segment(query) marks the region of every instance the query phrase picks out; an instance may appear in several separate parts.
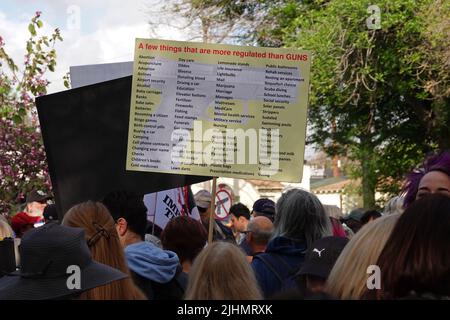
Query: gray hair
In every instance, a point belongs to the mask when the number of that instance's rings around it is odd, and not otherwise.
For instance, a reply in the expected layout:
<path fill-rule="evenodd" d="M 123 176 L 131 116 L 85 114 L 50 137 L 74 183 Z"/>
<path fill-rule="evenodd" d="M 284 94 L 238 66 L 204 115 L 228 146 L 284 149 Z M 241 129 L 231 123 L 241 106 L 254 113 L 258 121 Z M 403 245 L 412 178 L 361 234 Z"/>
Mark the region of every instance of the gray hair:
<path fill-rule="evenodd" d="M 404 201 L 404 197 L 399 196 L 395 196 L 387 202 L 384 208 L 383 215 L 387 215 L 399 213 L 403 213 L 404 210 L 403 205 Z"/>
<path fill-rule="evenodd" d="M 299 189 L 291 189 L 283 194 L 276 204 L 276 213 L 275 217 L 273 238 L 280 236 L 295 240 L 305 240 L 307 247 L 310 247 L 315 240 L 332 235 L 330 218 L 326 214 L 323 206 L 317 197 L 312 193 Z"/>
<path fill-rule="evenodd" d="M 264 230 L 258 227 L 254 220 L 250 220 L 247 227 L 247 232 L 251 232 L 254 240 L 253 241 L 257 244 L 261 244 L 267 245 L 272 235 L 272 231 L 270 230 Z"/>

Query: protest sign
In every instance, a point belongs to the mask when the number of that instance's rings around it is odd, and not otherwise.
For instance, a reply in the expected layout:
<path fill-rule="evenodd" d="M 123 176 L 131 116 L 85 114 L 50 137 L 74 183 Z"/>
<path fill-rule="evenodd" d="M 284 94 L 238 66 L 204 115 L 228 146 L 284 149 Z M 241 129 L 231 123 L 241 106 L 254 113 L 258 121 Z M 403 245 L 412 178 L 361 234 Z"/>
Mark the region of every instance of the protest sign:
<path fill-rule="evenodd" d="M 194 200 L 190 186 L 185 186 L 148 194 L 143 197 L 148 210 L 147 215 L 147 220 L 157 224 L 160 228 L 164 229 L 167 223 L 172 219 L 178 216 L 183 215 L 189 216 L 197 220 L 201 219 Z M 75 88 L 119 78 L 126 76 L 132 75 L 133 66 L 133 62 L 123 62 L 119 63 L 111 63 L 75 66 L 70 66 L 71 84 L 72 88 Z"/>
<path fill-rule="evenodd" d="M 119 63 L 114 63 L 94 64 L 90 65 L 70 66 L 70 84 L 72 89 L 80 87 L 98 83 L 120 78 L 124 77 L 131 76 L 133 71 L 133 62 L 117 62 Z"/>
<path fill-rule="evenodd" d="M 108 192 L 121 190 L 144 194 L 196 183 L 210 179 L 206 177 L 137 172 L 126 171 L 125 167 L 129 109 L 130 109 L 131 77 L 126 77 L 36 98 L 38 114 L 52 182 L 52 186 L 60 219 L 71 206 L 87 200 L 101 200 Z"/>
<path fill-rule="evenodd" d="M 153 222 L 162 229 L 164 229 L 167 223 L 171 220 L 179 216 L 188 216 L 196 220 L 200 220 L 200 216 L 191 192 L 189 187 L 186 186 L 144 195 L 144 201 L 147 208 L 147 220 Z"/>
<path fill-rule="evenodd" d="M 278 48 L 264 48 L 157 40 L 136 39 L 133 79 L 131 97 L 126 168 L 131 171 L 158 172 L 272 180 L 291 182 L 301 182 L 303 165 L 310 64 L 310 52 Z"/>

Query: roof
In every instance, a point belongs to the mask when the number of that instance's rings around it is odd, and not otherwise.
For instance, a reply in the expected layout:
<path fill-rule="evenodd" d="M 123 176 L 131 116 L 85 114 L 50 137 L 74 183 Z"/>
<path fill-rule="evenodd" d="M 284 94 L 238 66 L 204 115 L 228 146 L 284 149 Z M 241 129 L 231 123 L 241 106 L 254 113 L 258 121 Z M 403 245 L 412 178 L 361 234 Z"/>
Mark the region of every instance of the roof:
<path fill-rule="evenodd" d="M 355 181 L 349 179 L 346 177 L 332 177 L 334 178 L 329 178 L 317 181 L 311 184 L 310 188 L 312 192 L 317 194 L 330 193 L 341 193 L 345 187 Z"/>
<path fill-rule="evenodd" d="M 284 188 L 282 184 L 281 183 L 277 181 L 261 180 L 250 180 L 246 179 L 246 181 L 247 181 L 253 185 L 258 188 L 265 189 L 282 189 Z"/>

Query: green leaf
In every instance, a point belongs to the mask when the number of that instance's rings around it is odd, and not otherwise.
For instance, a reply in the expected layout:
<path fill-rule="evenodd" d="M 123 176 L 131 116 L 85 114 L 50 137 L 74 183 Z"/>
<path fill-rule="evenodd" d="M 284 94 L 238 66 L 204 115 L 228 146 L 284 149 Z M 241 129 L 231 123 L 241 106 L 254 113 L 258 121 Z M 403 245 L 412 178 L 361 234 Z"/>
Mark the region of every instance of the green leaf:
<path fill-rule="evenodd" d="M 28 41 L 27 44 L 26 49 L 29 54 L 31 54 L 32 50 L 32 46 L 31 42 Z"/>
<path fill-rule="evenodd" d="M 21 124 L 23 121 L 22 117 L 18 115 L 14 115 L 13 118 L 13 122 L 16 124 Z"/>
<path fill-rule="evenodd" d="M 24 108 L 20 108 L 18 112 L 18 115 L 21 117 L 25 117 L 27 113 L 25 109 Z"/>
<path fill-rule="evenodd" d="M 36 35 L 36 31 L 34 26 L 31 22 L 28 27 L 28 29 L 32 36 L 35 36 Z"/>
<path fill-rule="evenodd" d="M 49 64 L 48 67 L 51 72 L 54 72 L 55 70 L 55 65 L 53 64 Z"/>
<path fill-rule="evenodd" d="M 38 19 L 37 24 L 40 29 L 43 25 L 43 22 L 40 20 L 39 21 Z"/>
<path fill-rule="evenodd" d="M 65 88 L 70 89 L 69 82 L 66 80 L 64 80 L 64 84 Z"/>

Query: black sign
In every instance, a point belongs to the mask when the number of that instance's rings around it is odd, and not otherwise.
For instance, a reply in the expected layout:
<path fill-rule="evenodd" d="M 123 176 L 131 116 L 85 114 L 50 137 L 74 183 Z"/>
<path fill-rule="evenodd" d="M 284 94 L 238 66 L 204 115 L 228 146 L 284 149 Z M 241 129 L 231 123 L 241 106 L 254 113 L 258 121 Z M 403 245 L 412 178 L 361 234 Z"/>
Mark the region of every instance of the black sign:
<path fill-rule="evenodd" d="M 131 76 L 36 98 L 36 102 L 53 189 L 60 219 L 68 209 L 74 205 L 87 200 L 99 200 L 112 191 L 125 190 L 145 194 L 165 190 L 208 180 L 212 177 L 126 171 L 127 140 L 128 132 L 131 86 Z"/>

